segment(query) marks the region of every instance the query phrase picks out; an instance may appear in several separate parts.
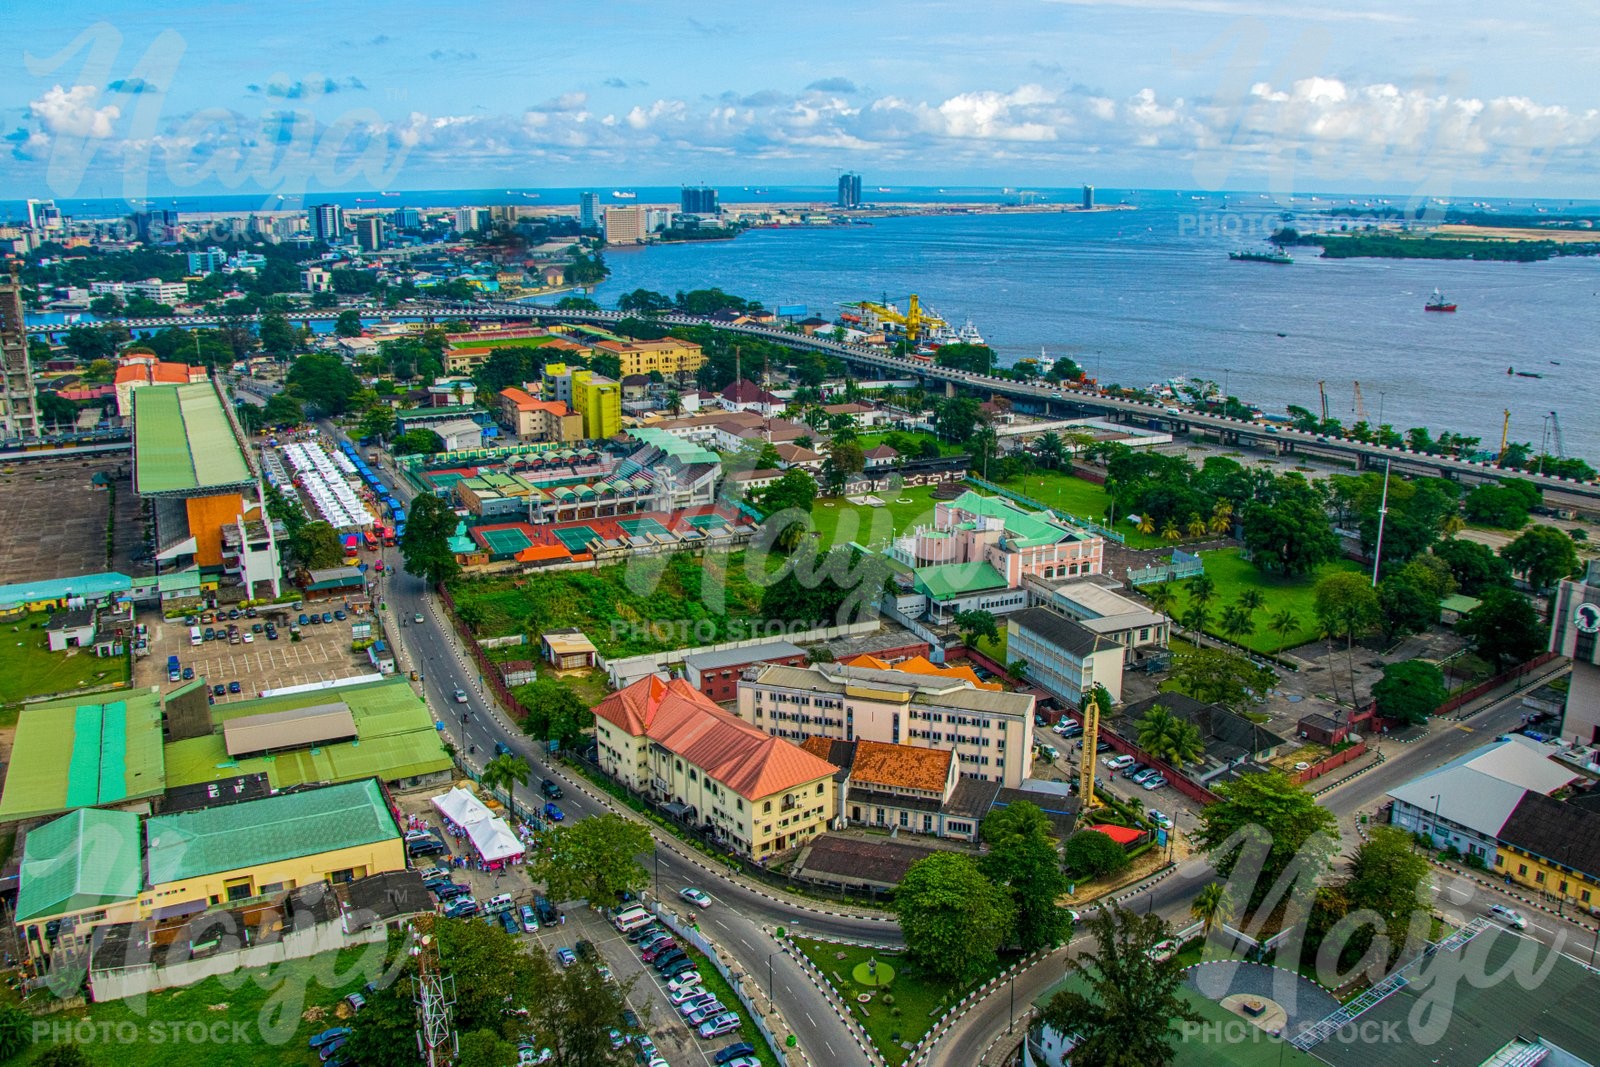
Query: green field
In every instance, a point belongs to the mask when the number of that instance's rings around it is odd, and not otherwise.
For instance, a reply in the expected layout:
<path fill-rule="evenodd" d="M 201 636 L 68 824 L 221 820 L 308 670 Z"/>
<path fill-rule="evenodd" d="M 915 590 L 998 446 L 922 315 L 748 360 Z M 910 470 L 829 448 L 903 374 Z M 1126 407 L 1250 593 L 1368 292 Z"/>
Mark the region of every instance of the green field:
<path fill-rule="evenodd" d="M 794 944 L 827 976 L 891 1067 L 904 1063 L 909 1055 L 901 1043 L 914 1045 L 932 1026 L 947 1004 L 959 999 L 962 990 L 926 974 L 919 965 L 903 954 L 891 953 L 860 946 L 793 937 Z M 852 972 L 872 958 L 892 966 L 895 978 L 886 991 L 854 982 Z M 873 999 L 863 1006 L 857 999 L 858 994 L 873 993 Z M 892 1004 L 885 1002 L 885 991 L 894 998 Z"/>
<path fill-rule="evenodd" d="M 386 948 L 380 944 L 286 962 L 265 969 L 243 970 L 183 987 L 39 1016 L 38 1022 L 63 1027 L 87 1020 L 96 1030 L 94 1039 L 79 1046 L 93 1064 L 121 1067 L 166 1067 L 177 1062 L 189 1067 L 278 1067 L 285 1064 L 317 1064 L 319 1060 L 306 1043 L 311 1036 L 340 1023 L 332 1010 L 344 994 L 358 990 L 369 980 L 382 980 Z M 23 1064 L 36 1060 L 49 1046 L 48 1036 L 11 1062 Z"/>
<path fill-rule="evenodd" d="M 49 651 L 44 628 L 49 619 L 48 613 L 38 613 L 0 627 L 0 703 L 15 703 L 32 696 L 71 692 L 77 689 L 127 681 L 129 677 L 128 657 L 101 658 L 94 655 L 92 650 L 73 650 L 58 653 Z"/>
<path fill-rule="evenodd" d="M 459 351 L 477 349 L 508 348 L 519 347 L 537 347 L 547 344 L 557 338 L 551 337 L 527 337 L 523 338 L 499 339 L 486 338 L 480 341 L 469 340 L 465 342 L 454 345 L 450 351 Z"/>
<path fill-rule="evenodd" d="M 1039 470 L 997 484 L 1045 505 L 1081 518 L 1103 523 L 1112 499 L 1103 487 L 1066 472 Z M 1132 524 L 1119 518 L 1114 526 L 1117 532 L 1124 535 L 1128 547 L 1136 549 L 1161 548 L 1170 544 L 1155 534 L 1143 534 Z"/>
<path fill-rule="evenodd" d="M 952 456 L 961 454 L 963 450 L 959 445 L 939 439 L 936 435 L 920 431 L 902 431 L 891 430 L 858 433 L 858 442 L 865 451 L 887 442 L 890 436 L 909 442 L 912 448 L 920 447 L 924 441 L 931 441 L 938 447 L 941 456 Z M 907 449 L 899 449 L 904 455 Z"/>
<path fill-rule="evenodd" d="M 851 504 L 842 497 L 818 497 L 811 513 L 812 525 L 822 536 L 823 545 L 827 547 L 855 542 L 874 548 L 884 547 L 896 535 L 903 533 L 917 525 L 933 524 L 935 503 L 931 485 L 896 490 L 886 490 L 873 494 L 886 502 L 883 507 Z"/>
<path fill-rule="evenodd" d="M 1205 631 L 1219 637 L 1223 636 L 1215 624 L 1224 610 L 1246 588 L 1260 589 L 1267 602 L 1256 616 L 1257 633 L 1240 642 L 1255 651 L 1269 654 L 1317 639 L 1321 632 L 1314 611 L 1314 587 L 1321 577 L 1337 571 L 1359 571 L 1362 567 L 1353 561 L 1339 559 L 1323 565 L 1307 576 L 1292 579 L 1266 574 L 1241 557 L 1240 548 L 1200 552 L 1207 575 L 1215 582 L 1216 592 L 1208 606 L 1211 618 Z M 1271 617 L 1286 609 L 1296 615 L 1300 625 L 1284 639 L 1268 628 Z M 1188 608 L 1190 600 L 1186 584 L 1180 581 L 1168 614 L 1180 620 Z"/>

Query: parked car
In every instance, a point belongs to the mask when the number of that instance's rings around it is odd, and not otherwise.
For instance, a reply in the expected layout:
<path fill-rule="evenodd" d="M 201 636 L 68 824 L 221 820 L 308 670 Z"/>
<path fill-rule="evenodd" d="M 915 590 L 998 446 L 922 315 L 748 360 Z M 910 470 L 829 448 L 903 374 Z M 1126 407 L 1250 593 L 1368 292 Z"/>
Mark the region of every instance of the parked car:
<path fill-rule="evenodd" d="M 760 1067 L 760 1061 L 754 1055 L 744 1055 L 726 1062 L 725 1067 Z"/>
<path fill-rule="evenodd" d="M 1159 773 L 1146 779 L 1141 784 L 1143 788 L 1149 791 L 1153 791 L 1164 787 L 1168 784 L 1168 780 Z"/>
<path fill-rule="evenodd" d="M 666 981 L 683 973 L 695 970 L 696 965 L 693 959 L 685 958 L 658 970 L 660 977 Z"/>
<path fill-rule="evenodd" d="M 558 922 L 561 913 L 543 895 L 536 895 L 534 902 L 534 907 L 540 921 L 544 926 L 552 925 Z"/>
<path fill-rule="evenodd" d="M 309 1047 L 313 1049 L 320 1049 L 337 1040 L 348 1037 L 351 1032 L 351 1028 L 344 1026 L 336 1026 L 318 1033 L 309 1039 Z"/>
<path fill-rule="evenodd" d="M 718 1065 L 724 1065 L 741 1056 L 749 1056 L 756 1052 L 754 1046 L 747 1042 L 739 1042 L 728 1046 L 718 1051 L 713 1058 L 714 1063 Z"/>
<path fill-rule="evenodd" d="M 660 973 L 679 962 L 689 959 L 681 946 L 673 946 L 660 953 L 650 964 Z"/>
<path fill-rule="evenodd" d="M 697 994 L 674 1002 L 680 1014 L 687 1016 L 691 1012 L 716 1000 L 716 995 L 702 990 Z"/>
<path fill-rule="evenodd" d="M 658 922 L 651 923 L 628 932 L 627 939 L 634 944 L 642 946 L 651 940 L 666 932 L 664 927 Z"/>
<path fill-rule="evenodd" d="M 309 619 L 307 615 L 302 612 L 298 617 L 297 621 L 300 626 L 305 626 L 309 624 Z"/>
<path fill-rule="evenodd" d="M 690 1012 L 684 1018 L 689 1025 L 695 1026 L 724 1012 L 726 1007 L 718 1001 L 714 1000 L 705 1005 Z"/>
<path fill-rule="evenodd" d="M 638 1063 L 647 1064 L 658 1055 L 653 1040 L 647 1035 L 640 1034 L 634 1038 L 636 1049 L 635 1058 Z"/>
<path fill-rule="evenodd" d="M 1173 825 L 1172 819 L 1164 813 L 1157 809 L 1149 808 L 1146 814 L 1148 819 L 1154 824 L 1160 827 L 1170 829 Z"/>
<path fill-rule="evenodd" d="M 1119 755 L 1114 755 L 1104 758 L 1103 765 L 1109 769 L 1118 770 L 1131 766 L 1135 762 L 1135 758 L 1130 755 L 1123 754 Z"/>
<path fill-rule="evenodd" d="M 333 614 L 330 612 L 324 612 L 321 616 L 321 622 L 325 624 L 331 624 L 333 621 Z"/>
<path fill-rule="evenodd" d="M 644 962 L 651 963 L 664 954 L 677 946 L 676 941 L 669 937 L 654 943 L 648 948 L 641 952 L 641 957 Z"/>
<path fill-rule="evenodd" d="M 409 855 L 413 857 L 418 857 L 443 854 L 447 852 L 446 846 L 439 839 L 431 837 L 427 839 L 408 843 L 406 847 Z"/>
<path fill-rule="evenodd" d="M 1498 919 L 1506 925 L 1517 930 L 1525 930 L 1527 926 L 1527 921 L 1521 913 L 1507 906 L 1499 904 L 1494 904 L 1488 909 L 1491 917 Z"/>
<path fill-rule="evenodd" d="M 522 931 L 518 918 L 509 911 L 500 913 L 499 919 L 506 932 L 514 935 Z"/>
<path fill-rule="evenodd" d="M 553 803 L 546 803 L 543 808 L 543 812 L 546 818 L 558 822 L 563 821 L 565 817 L 564 813 L 560 807 Z"/>
<path fill-rule="evenodd" d="M 184 667 L 182 671 L 182 676 L 183 680 L 192 680 L 194 677 L 194 669 L 191 665 L 190 667 Z"/>
<path fill-rule="evenodd" d="M 1146 779 L 1159 773 L 1155 768 L 1144 766 L 1140 766 L 1131 770 L 1127 777 L 1132 781 L 1136 783 L 1143 783 Z"/>
<path fill-rule="evenodd" d="M 592 942 L 585 939 L 581 939 L 576 942 L 575 950 L 580 959 L 591 961 L 595 959 L 597 955 L 596 949 Z"/>
<path fill-rule="evenodd" d="M 441 901 L 450 901 L 462 897 L 470 895 L 471 891 L 470 887 L 453 881 L 445 883 L 434 891 Z"/>
<path fill-rule="evenodd" d="M 345 621 L 347 617 L 346 613 L 342 610 L 334 610 L 333 615 L 334 619 L 340 621 Z"/>
<path fill-rule="evenodd" d="M 679 894 L 682 899 L 703 909 L 711 906 L 712 898 L 702 890 L 694 887 L 684 887 Z"/>
<path fill-rule="evenodd" d="M 666 982 L 669 993 L 704 984 L 697 970 L 689 970 L 672 977 Z"/>
<path fill-rule="evenodd" d="M 696 984 L 685 986 L 675 991 L 668 991 L 669 1000 L 676 1006 L 695 1000 L 706 994 L 702 985 Z"/>
<path fill-rule="evenodd" d="M 449 918 L 463 918 L 477 914 L 479 907 L 475 899 L 469 895 L 456 898 L 443 908 L 443 914 Z"/>
<path fill-rule="evenodd" d="M 217 684 L 212 687 L 212 692 L 214 696 L 222 696 L 226 694 L 227 690 L 225 685 L 221 684 Z"/>
<path fill-rule="evenodd" d="M 558 784 L 549 778 L 545 778 L 541 780 L 540 788 L 543 795 L 552 800 L 561 799 L 564 794 Z"/>
<path fill-rule="evenodd" d="M 741 1025 L 738 1015 L 729 1012 L 725 1012 L 701 1023 L 697 1029 L 700 1037 L 709 1039 L 738 1029 Z"/>
<path fill-rule="evenodd" d="M 529 933 L 537 932 L 538 926 L 538 922 L 532 905 L 523 904 L 520 909 L 520 918 L 522 926 L 524 932 Z"/>
<path fill-rule="evenodd" d="M 353 1013 L 359 1013 L 365 1006 L 366 1000 L 363 994 L 359 993 L 352 993 L 343 998 L 346 1004 L 349 1005 Z"/>
<path fill-rule="evenodd" d="M 228 692 L 232 694 L 238 694 L 242 692 L 240 682 L 235 680 L 228 683 Z"/>

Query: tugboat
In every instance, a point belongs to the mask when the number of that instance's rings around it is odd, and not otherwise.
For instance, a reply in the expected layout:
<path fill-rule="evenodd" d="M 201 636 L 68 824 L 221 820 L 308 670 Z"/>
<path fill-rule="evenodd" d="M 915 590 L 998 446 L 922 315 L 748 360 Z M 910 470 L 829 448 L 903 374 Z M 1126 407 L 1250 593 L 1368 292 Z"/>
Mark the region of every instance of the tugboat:
<path fill-rule="evenodd" d="M 1425 305 L 1425 311 L 1436 312 L 1454 312 L 1458 309 L 1454 302 L 1447 302 L 1441 291 L 1437 287 Z"/>
<path fill-rule="evenodd" d="M 1258 262 L 1285 265 L 1291 265 L 1295 262 L 1290 255 L 1279 250 L 1269 252 L 1260 252 L 1238 251 L 1229 253 L 1229 260 L 1251 262 Z"/>

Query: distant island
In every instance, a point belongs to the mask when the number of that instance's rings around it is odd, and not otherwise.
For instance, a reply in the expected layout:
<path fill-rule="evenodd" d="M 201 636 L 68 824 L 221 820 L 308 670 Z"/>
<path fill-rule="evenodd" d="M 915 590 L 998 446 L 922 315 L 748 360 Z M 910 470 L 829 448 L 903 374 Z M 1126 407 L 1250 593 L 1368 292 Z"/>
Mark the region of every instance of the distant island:
<path fill-rule="evenodd" d="M 1302 232 L 1287 224 L 1269 238 L 1276 246 L 1320 246 L 1323 258 L 1383 258 L 1535 262 L 1563 256 L 1600 256 L 1600 233 L 1593 232 L 1599 219 L 1591 217 L 1532 215 L 1503 215 L 1481 212 L 1445 211 L 1442 221 L 1389 209 L 1377 213 L 1382 221 L 1373 223 L 1371 211 L 1358 213 L 1346 208 L 1328 212 L 1330 218 L 1359 217 L 1369 220 L 1358 228 L 1327 232 Z"/>

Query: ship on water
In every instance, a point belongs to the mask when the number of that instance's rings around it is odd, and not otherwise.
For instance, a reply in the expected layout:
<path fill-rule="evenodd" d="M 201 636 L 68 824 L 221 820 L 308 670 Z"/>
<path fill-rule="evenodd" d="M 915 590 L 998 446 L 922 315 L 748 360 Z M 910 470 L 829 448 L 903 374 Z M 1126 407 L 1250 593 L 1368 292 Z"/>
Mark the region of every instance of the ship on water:
<path fill-rule="evenodd" d="M 637 198 L 637 193 L 633 191 L 627 191 L 613 190 L 610 195 L 616 199 L 622 199 L 629 200 Z"/>
<path fill-rule="evenodd" d="M 1237 251 L 1229 253 L 1229 260 L 1251 262 L 1258 262 L 1285 265 L 1292 265 L 1294 261 L 1292 257 L 1280 250 L 1275 250 L 1270 252 Z"/>
<path fill-rule="evenodd" d="M 1454 312 L 1458 309 L 1456 303 L 1447 301 L 1440 289 L 1436 288 L 1425 305 L 1425 311 L 1438 312 Z"/>

